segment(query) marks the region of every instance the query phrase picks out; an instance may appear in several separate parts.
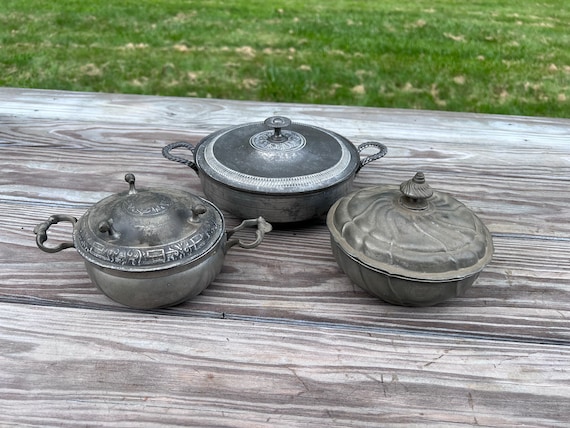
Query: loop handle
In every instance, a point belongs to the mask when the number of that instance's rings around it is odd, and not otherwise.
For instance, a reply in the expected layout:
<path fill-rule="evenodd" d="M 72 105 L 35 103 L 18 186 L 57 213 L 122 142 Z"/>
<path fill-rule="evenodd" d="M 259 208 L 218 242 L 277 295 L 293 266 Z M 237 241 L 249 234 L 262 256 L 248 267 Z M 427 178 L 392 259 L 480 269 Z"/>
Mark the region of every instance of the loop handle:
<path fill-rule="evenodd" d="M 365 148 L 373 147 L 378 149 L 377 153 L 375 153 L 362 159 L 356 173 L 358 173 L 362 167 L 373 161 L 374 161 L 383 157 L 387 154 L 387 148 L 384 144 L 377 142 L 370 141 L 360 144 L 357 148 L 358 153 L 361 153 Z"/>
<path fill-rule="evenodd" d="M 243 248 L 250 249 L 257 247 L 261 243 L 264 238 L 264 235 L 272 230 L 272 225 L 266 221 L 263 217 L 257 217 L 259 218 L 245 220 L 239 225 L 233 229 L 226 232 L 228 240 L 226 244 L 226 251 L 230 248 L 236 244 Z M 234 238 L 230 239 L 233 234 L 238 231 L 246 227 L 251 227 L 253 226 L 257 226 L 256 235 L 256 239 L 251 242 L 246 242 L 238 238 Z"/>
<path fill-rule="evenodd" d="M 45 252 L 51 253 L 55 253 L 61 251 L 65 249 L 74 247 L 74 242 L 67 242 L 61 243 L 56 246 L 50 247 L 44 245 L 48 238 L 47 234 L 47 230 L 53 225 L 63 221 L 71 222 L 74 227 L 78 220 L 75 217 L 67 215 L 52 215 L 45 221 L 39 224 L 34 228 L 34 232 L 36 235 L 36 243 L 39 248 Z"/>
<path fill-rule="evenodd" d="M 195 148 L 191 143 L 180 141 L 169 144 L 162 149 L 162 153 L 165 158 L 169 160 L 183 164 L 189 167 L 198 173 L 198 168 L 195 162 L 185 158 L 178 156 L 172 155 L 171 151 L 178 148 L 186 148 L 194 155 Z"/>

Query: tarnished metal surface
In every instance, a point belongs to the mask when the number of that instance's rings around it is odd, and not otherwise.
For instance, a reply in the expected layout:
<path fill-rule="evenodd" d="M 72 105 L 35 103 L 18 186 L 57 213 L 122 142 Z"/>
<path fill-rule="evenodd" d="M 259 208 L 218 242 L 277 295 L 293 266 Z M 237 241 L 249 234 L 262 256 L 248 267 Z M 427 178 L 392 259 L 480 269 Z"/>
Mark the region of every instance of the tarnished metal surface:
<path fill-rule="evenodd" d="M 207 200 L 181 190 L 136 189 L 134 174 L 126 174 L 125 179 L 129 184 L 129 190 L 105 198 L 90 208 L 79 220 L 66 215 L 55 215 L 36 227 L 36 240 L 39 248 L 47 252 L 57 252 L 70 247 L 75 247 L 85 260 L 88 272 L 93 281 L 107 296 L 125 305 L 140 308 L 148 308 L 172 305 L 199 294 L 219 274 L 226 251 L 235 244 L 245 248 L 255 248 L 263 239 L 264 233 L 269 232 L 272 227 L 262 218 L 247 220 L 234 229 L 226 232 L 223 215 L 219 209 Z M 52 246 L 45 246 L 48 228 L 62 220 L 73 223 L 73 241 Z M 244 226 L 257 226 L 257 238 L 252 242 L 229 238 Z"/>
<path fill-rule="evenodd" d="M 335 133 L 314 126 L 294 123 L 287 117 L 275 116 L 267 119 L 262 123 L 249 123 L 221 130 L 206 137 L 195 148 L 190 144 L 182 142 L 170 144 L 163 149 L 164 157 L 185 164 L 198 172 L 207 197 L 220 207 L 242 217 L 262 216 L 271 222 L 290 222 L 306 220 L 324 215 L 334 201 L 350 191 L 352 182 L 357 172 L 366 164 L 384 156 L 387 150 L 383 143 L 367 142 L 357 148 L 347 139 Z M 174 155 L 170 151 L 181 147 L 189 149 L 193 154 L 193 161 Z M 375 149 L 375 153 L 360 159 L 360 151 L 371 147 Z"/>
<path fill-rule="evenodd" d="M 160 270 L 188 263 L 208 252 L 221 239 L 224 232 L 224 221 L 221 212 L 209 202 L 187 192 L 170 188 L 167 192 L 150 189 L 136 190 L 133 174 L 127 174 L 126 178 L 130 186 L 129 190 L 105 198 L 89 209 L 80 219 L 74 233 L 75 247 L 85 259 L 99 266 L 127 271 L 141 271 Z"/>
<path fill-rule="evenodd" d="M 327 219 L 334 255 L 343 269 L 355 283 L 384 299 L 393 303 L 408 305 L 431 305 L 463 292 L 472 282 L 492 257 L 493 249 L 492 238 L 487 228 L 477 216 L 463 204 L 447 194 L 435 191 L 427 184 L 422 173 L 418 173 L 415 177 L 398 187 L 390 186 L 380 186 L 364 189 L 343 198 L 333 205 Z"/>

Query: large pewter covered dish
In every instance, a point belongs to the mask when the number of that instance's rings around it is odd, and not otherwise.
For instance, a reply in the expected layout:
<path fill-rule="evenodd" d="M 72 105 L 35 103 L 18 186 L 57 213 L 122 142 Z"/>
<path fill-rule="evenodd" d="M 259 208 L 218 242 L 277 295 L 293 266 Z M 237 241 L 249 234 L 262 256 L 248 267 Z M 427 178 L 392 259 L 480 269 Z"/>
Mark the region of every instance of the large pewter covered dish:
<path fill-rule="evenodd" d="M 106 295 L 114 301 L 133 308 L 148 309 L 176 305 L 201 293 L 214 279 L 221 270 L 225 255 L 229 248 L 237 244 L 244 248 L 254 248 L 261 242 L 265 233 L 271 231 L 271 226 L 262 218 L 247 220 L 232 230 L 226 231 L 224 217 L 218 208 L 208 201 L 183 190 L 136 189 L 134 174 L 126 174 L 125 179 L 129 184 L 128 190 L 106 197 L 88 209 L 80 219 L 67 215 L 53 215 L 35 228 L 37 246 L 45 252 L 54 253 L 73 246 L 84 259 L 87 271 L 93 283 Z M 71 222 L 73 226 L 72 242 L 65 242 L 55 245 L 46 245 L 48 228 L 61 221 Z M 246 226 L 257 226 L 256 239 L 250 243 L 231 237 L 234 233 Z"/>
<path fill-rule="evenodd" d="M 452 297 L 461 296 L 473 283 L 490 260 L 493 253 L 492 237 L 485 225 L 469 208 L 446 193 L 434 191 L 425 180 L 424 174 L 420 172 L 399 187 L 386 185 L 362 189 L 337 201 L 331 208 L 327 217 L 333 255 L 341 268 L 353 282 L 365 290 L 392 304 L 408 306 L 426 306 L 438 304 Z"/>
<path fill-rule="evenodd" d="M 262 216 L 268 221 L 274 223 L 298 222 L 323 217 L 334 202 L 351 191 L 354 177 L 363 166 L 385 155 L 387 147 L 377 142 L 362 143 L 358 147 L 337 133 L 310 125 L 294 123 L 287 117 L 273 116 L 260 123 L 249 123 L 221 130 L 209 135 L 200 141 L 196 147 L 186 142 L 176 142 L 163 147 L 163 155 L 170 160 L 186 164 L 198 173 L 205 196 L 219 207 L 243 218 Z M 182 148 L 190 149 L 193 155 L 191 160 L 172 153 L 173 149 Z M 361 151 L 371 147 L 376 152 L 361 159 Z"/>

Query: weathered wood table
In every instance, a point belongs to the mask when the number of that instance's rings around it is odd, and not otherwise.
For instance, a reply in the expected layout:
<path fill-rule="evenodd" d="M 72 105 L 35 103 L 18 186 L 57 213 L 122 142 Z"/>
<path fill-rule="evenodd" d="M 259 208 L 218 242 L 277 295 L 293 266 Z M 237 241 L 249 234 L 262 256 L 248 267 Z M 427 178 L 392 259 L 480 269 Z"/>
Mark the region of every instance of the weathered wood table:
<path fill-rule="evenodd" d="M 64 92 L 3 88 L 0 97 L 0 425 L 81 426 L 379 426 L 400 425 L 569 426 L 570 417 L 570 120 L 400 110 Z M 431 308 L 408 308 L 389 305 L 353 286 L 332 258 L 326 224 L 275 229 L 257 249 L 229 251 L 222 273 L 199 297 L 173 308 L 153 311 L 132 311 L 110 301 L 89 280 L 81 256 L 73 249 L 56 254 L 43 253 L 35 246 L 34 226 L 56 212 L 80 217 L 86 209 L 107 195 L 125 190 L 124 173 L 135 172 L 138 187 L 178 187 L 202 195 L 199 180 L 191 170 L 162 158 L 161 147 L 180 139 L 195 143 L 213 131 L 277 114 L 335 131 L 357 143 L 375 139 L 389 146 L 388 156 L 365 167 L 355 179 L 355 189 L 383 183 L 398 184 L 421 169 L 435 189 L 451 193 L 476 212 L 494 234 L 495 257 L 465 296 Z M 70 229 L 53 229 L 51 240 L 69 239 Z M 239 221 L 228 214 L 228 222 L 235 225 Z"/>

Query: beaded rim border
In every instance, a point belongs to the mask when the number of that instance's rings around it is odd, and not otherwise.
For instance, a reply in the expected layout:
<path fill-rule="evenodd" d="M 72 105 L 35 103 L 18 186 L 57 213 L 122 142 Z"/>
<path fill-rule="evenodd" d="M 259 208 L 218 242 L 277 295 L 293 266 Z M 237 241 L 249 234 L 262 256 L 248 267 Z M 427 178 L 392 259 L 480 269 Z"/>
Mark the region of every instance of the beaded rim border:
<path fill-rule="evenodd" d="M 343 180 L 348 175 L 347 170 L 351 162 L 351 156 L 349 151 L 343 145 L 339 143 L 342 153 L 340 158 L 336 164 L 325 170 L 311 174 L 288 177 L 264 177 L 256 176 L 239 172 L 227 167 L 218 160 L 214 154 L 214 146 L 217 140 L 228 132 L 235 131 L 236 127 L 220 135 L 203 149 L 203 156 L 207 171 L 213 178 L 232 186 L 238 188 L 262 192 L 274 192 L 279 191 L 287 193 L 311 191 L 325 187 Z M 335 141 L 339 141 L 335 136 Z"/>

